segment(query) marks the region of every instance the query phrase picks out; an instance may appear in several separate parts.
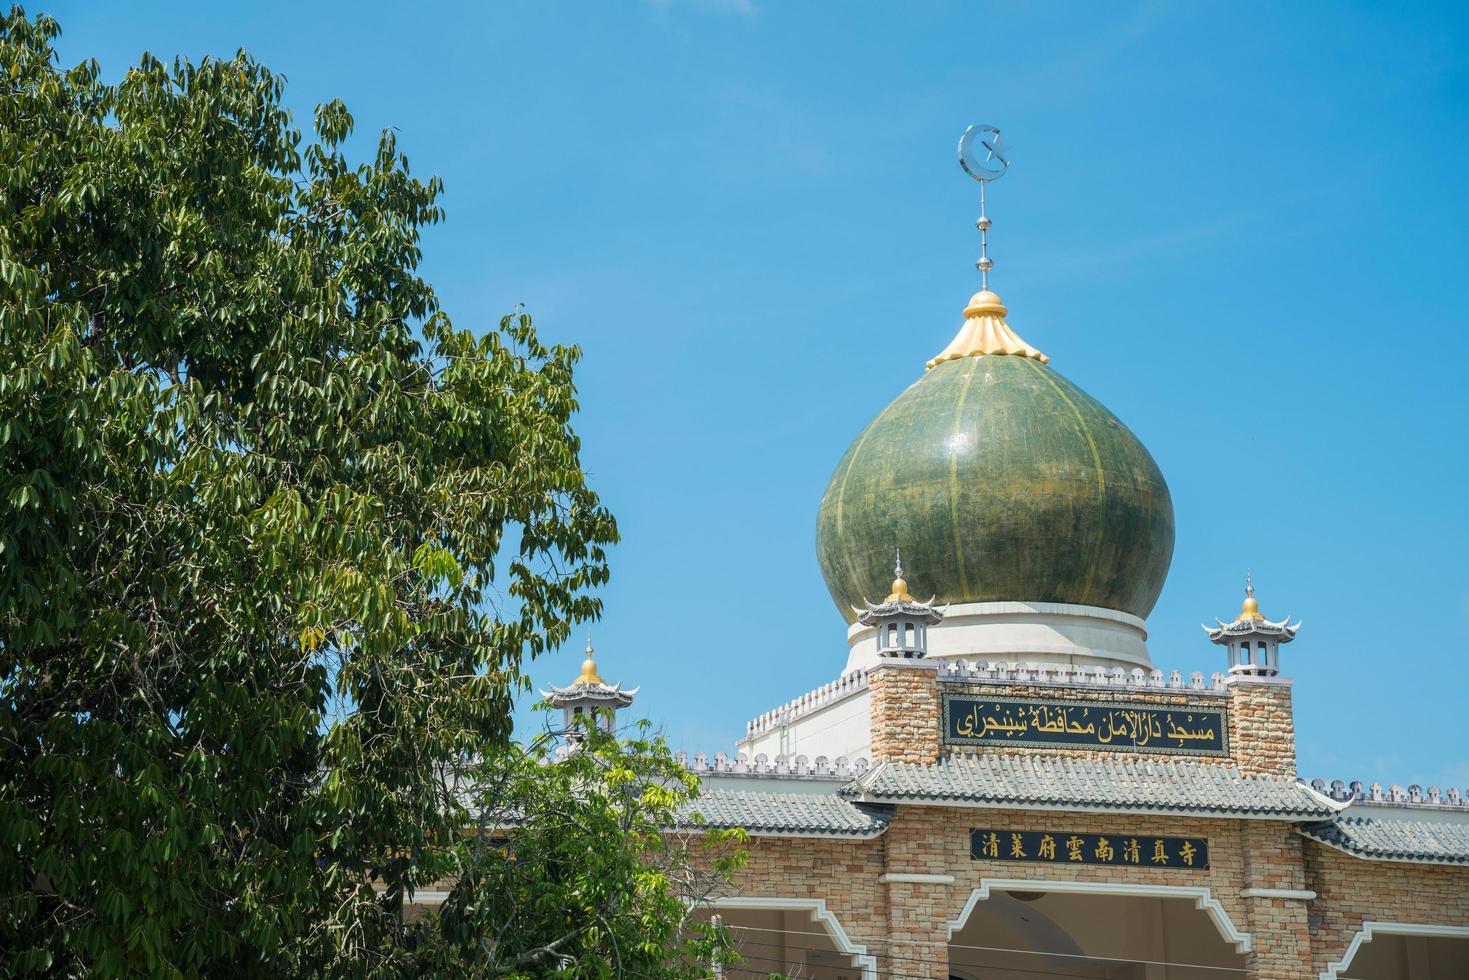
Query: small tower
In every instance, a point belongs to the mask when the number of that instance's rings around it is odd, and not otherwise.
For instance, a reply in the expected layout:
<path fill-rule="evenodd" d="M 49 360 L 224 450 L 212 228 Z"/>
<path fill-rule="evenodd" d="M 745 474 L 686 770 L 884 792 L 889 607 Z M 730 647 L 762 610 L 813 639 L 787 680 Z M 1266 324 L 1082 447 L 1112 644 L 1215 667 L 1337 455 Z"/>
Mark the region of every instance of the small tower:
<path fill-rule="evenodd" d="M 591 639 L 588 635 L 585 659 L 578 677 L 567 687 L 552 686 L 550 690 L 540 692 L 546 701 L 563 711 L 566 737 L 572 744 L 580 740 L 585 727 L 594 724 L 608 732 L 613 732 L 616 712 L 632 704 L 638 688 L 623 691 L 620 684 L 608 685 L 598 673 Z M 585 717 L 586 721 L 579 727 L 577 719 Z"/>
<path fill-rule="evenodd" d="M 900 553 L 895 564 L 895 576 L 890 593 L 882 603 L 875 605 L 867 603 L 865 609 L 854 609 L 861 625 L 874 627 L 877 654 L 879 658 L 921 659 L 927 655 L 927 628 L 942 621 L 944 613 L 932 607 L 932 600 L 926 603 L 917 601 L 909 592 L 903 575 Z"/>
<path fill-rule="evenodd" d="M 1288 616 L 1278 622 L 1269 621 L 1260 613 L 1258 602 L 1254 596 L 1252 577 L 1247 574 L 1247 582 L 1241 614 L 1228 625 L 1216 619 L 1217 627 L 1202 626 L 1213 643 L 1227 647 L 1230 673 L 1257 676 L 1276 676 L 1279 672 L 1279 646 L 1294 639 L 1301 622 L 1290 624 Z"/>

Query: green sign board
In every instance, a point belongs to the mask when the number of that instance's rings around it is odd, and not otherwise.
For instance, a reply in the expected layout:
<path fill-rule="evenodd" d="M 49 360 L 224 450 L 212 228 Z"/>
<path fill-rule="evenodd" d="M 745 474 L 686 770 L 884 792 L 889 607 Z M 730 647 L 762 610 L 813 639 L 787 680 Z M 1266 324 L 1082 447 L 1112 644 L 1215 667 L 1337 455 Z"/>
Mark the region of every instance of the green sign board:
<path fill-rule="evenodd" d="M 1077 748 L 1200 756 L 1228 756 L 1227 712 L 1225 708 L 1159 706 L 1140 703 L 998 697 L 980 698 L 958 694 L 943 695 L 943 728 L 945 744 L 1037 748 Z"/>
<path fill-rule="evenodd" d="M 1209 868 L 1209 846 L 1206 838 L 1164 837 L 1145 835 L 1078 833 L 1063 831 L 1028 831 L 986 828 L 971 830 L 971 857 L 976 860 L 1011 861 L 1046 864 L 1077 864 L 1204 870 Z"/>

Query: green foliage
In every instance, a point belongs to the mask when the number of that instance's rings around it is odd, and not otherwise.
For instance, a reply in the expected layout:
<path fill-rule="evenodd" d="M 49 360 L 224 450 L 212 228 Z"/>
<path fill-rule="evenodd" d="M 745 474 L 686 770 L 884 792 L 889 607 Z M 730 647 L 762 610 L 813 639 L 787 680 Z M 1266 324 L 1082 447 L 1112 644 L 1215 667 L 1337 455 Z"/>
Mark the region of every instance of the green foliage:
<path fill-rule="evenodd" d="M 575 348 L 542 345 L 524 313 L 481 336 L 453 328 L 418 272 L 420 227 L 440 219 L 438 180 L 417 180 L 388 132 L 366 163 L 350 164 L 341 149 L 353 119 L 336 101 L 317 110 L 314 140 L 301 138 L 281 104 L 282 80 L 248 57 L 166 65 L 147 55 L 116 85 L 102 83 L 95 62 L 62 71 L 53 52 L 56 23 L 12 9 L 0 23 L 0 772 L 0 972 L 153 976 L 387 974 L 410 963 L 398 911 L 402 894 L 437 878 L 465 814 L 437 777 L 442 762 L 506 745 L 523 660 L 563 641 L 574 623 L 596 616 L 615 524 L 584 481 L 573 431 Z"/>
<path fill-rule="evenodd" d="M 455 883 L 439 914 L 413 923 L 423 973 L 519 978 L 554 976 L 585 978 L 697 978 L 710 976 L 712 965 L 737 963 L 725 930 L 697 918 L 702 905 L 744 862 L 743 831 L 669 831 L 686 803 L 697 795 L 697 780 L 674 760 L 662 738 L 649 735 L 644 722 L 636 735 L 623 740 L 593 727 L 575 750 L 555 760 L 551 738 L 489 753 L 463 774 L 476 829 L 452 851 L 450 872 Z"/>

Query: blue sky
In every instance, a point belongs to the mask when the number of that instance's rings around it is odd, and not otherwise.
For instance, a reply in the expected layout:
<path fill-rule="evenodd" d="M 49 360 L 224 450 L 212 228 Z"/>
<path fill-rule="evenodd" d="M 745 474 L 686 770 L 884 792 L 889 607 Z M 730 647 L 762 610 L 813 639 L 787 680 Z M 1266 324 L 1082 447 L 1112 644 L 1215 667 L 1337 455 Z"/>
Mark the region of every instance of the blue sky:
<path fill-rule="evenodd" d="M 845 662 L 844 627 L 818 575 L 813 546 L 815 507 L 836 460 L 862 425 L 912 381 L 954 334 L 974 280 L 976 190 L 955 165 L 953 144 L 969 121 L 996 123 L 1015 147 L 1013 171 L 991 193 L 993 280 L 1018 331 L 1143 438 L 1170 482 L 1179 526 L 1172 574 L 1150 621 L 1150 652 L 1160 668 L 1214 671 L 1224 663 L 1197 625 L 1237 611 L 1244 568 L 1252 567 L 1265 614 L 1300 616 L 1306 625 L 1282 658 L 1294 685 L 1302 775 L 1469 786 L 1469 572 L 1469 388 L 1469 276 L 1469 9 L 1451 4 L 807 3 L 632 1 L 620 3 L 55 3 L 66 61 L 95 55 L 112 78 L 141 54 L 229 54 L 242 45 L 289 80 L 287 98 L 304 124 L 316 102 L 344 98 L 366 138 L 392 125 L 418 171 L 443 176 L 449 220 L 426 235 L 426 272 L 459 325 L 489 325 L 523 302 L 547 337 L 581 343 L 584 461 L 623 529 L 596 641 L 605 676 L 641 687 L 637 708 L 688 750 L 729 750 L 747 719 L 836 676 Z M 568 682 L 579 666 L 581 641 L 535 664 L 536 682 Z"/>

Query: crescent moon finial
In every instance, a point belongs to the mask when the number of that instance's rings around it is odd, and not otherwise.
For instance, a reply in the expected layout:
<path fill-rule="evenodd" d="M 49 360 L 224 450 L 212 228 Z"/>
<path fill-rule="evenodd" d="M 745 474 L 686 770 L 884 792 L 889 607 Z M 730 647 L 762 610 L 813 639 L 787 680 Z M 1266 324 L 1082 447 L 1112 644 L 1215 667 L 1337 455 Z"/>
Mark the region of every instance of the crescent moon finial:
<path fill-rule="evenodd" d="M 958 148 L 959 161 L 964 171 L 975 180 L 984 183 L 999 179 L 1008 171 L 1010 146 L 1000 142 L 1000 130 L 996 127 L 984 124 L 973 124 L 968 126 L 959 141 Z M 979 143 L 979 150 L 974 146 Z"/>
<path fill-rule="evenodd" d="M 966 128 L 958 143 L 959 162 L 964 172 L 980 184 L 981 213 L 976 223 L 981 235 L 981 256 L 975 265 L 981 273 L 982 290 L 988 290 L 988 273 L 994 264 L 987 254 L 987 233 L 992 224 L 985 211 L 985 184 L 1000 178 L 1008 171 L 1010 147 L 1000 141 L 1000 131 L 995 125 L 973 124 Z"/>

